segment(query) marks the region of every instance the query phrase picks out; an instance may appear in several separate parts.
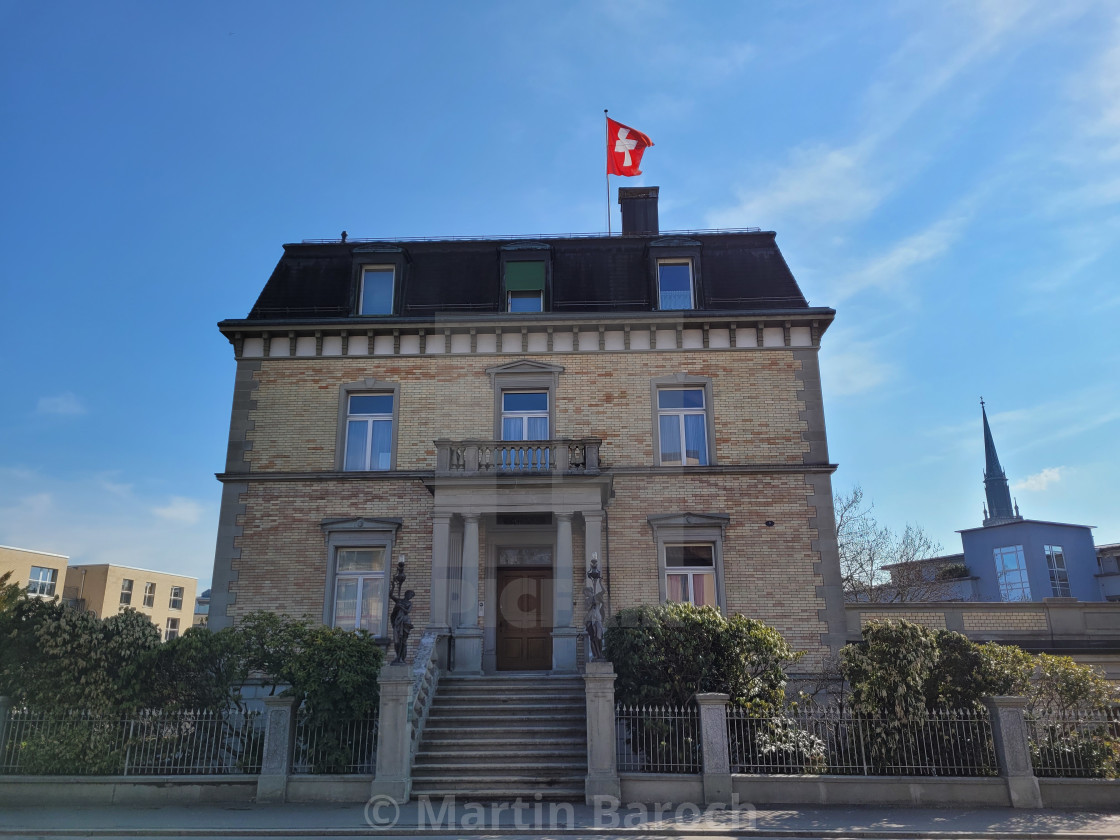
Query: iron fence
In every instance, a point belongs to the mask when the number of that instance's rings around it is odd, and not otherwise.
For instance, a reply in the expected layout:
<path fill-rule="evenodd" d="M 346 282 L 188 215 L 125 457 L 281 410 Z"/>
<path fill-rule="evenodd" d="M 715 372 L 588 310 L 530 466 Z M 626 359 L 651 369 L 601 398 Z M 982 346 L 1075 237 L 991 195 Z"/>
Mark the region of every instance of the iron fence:
<path fill-rule="evenodd" d="M 616 737 L 619 772 L 682 773 L 699 773 L 703 767 L 699 729 L 699 714 L 696 708 L 665 706 L 637 706 L 619 705 L 616 710 Z"/>
<path fill-rule="evenodd" d="M 0 749 L 0 774 L 45 775 L 176 775 L 199 774 L 259 774 L 264 737 L 262 716 L 257 712 L 236 713 L 209 710 L 143 711 L 129 716 L 92 714 L 84 712 L 44 712 L 26 709 L 11 710 Z"/>
<path fill-rule="evenodd" d="M 865 775 L 990 776 L 998 772 L 989 716 L 986 710 L 932 710 L 919 718 L 907 720 L 857 714 L 842 708 L 789 708 L 773 715 L 757 716 L 739 708 L 728 708 L 728 733 L 733 773 Z"/>
<path fill-rule="evenodd" d="M 299 715 L 296 722 L 295 745 L 291 770 L 293 774 L 371 774 L 375 771 L 378 728 L 378 720 L 376 716 L 327 724 L 311 725 L 305 716 Z"/>
<path fill-rule="evenodd" d="M 1120 707 L 1109 710 L 1027 714 L 1027 720 L 1035 775 L 1042 777 L 1102 778 L 1120 779 Z"/>

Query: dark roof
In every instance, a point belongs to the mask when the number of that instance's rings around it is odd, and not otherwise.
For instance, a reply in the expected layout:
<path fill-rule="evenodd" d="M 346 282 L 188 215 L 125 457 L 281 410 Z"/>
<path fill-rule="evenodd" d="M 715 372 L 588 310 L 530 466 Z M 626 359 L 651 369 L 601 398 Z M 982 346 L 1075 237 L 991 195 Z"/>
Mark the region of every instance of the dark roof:
<path fill-rule="evenodd" d="M 394 262 L 402 267 L 396 318 L 430 318 L 436 313 L 493 313 L 501 310 L 501 254 L 531 247 L 548 256 L 552 274 L 547 311 L 554 313 L 648 311 L 655 308 L 654 270 L 657 253 L 698 255 L 697 291 L 703 310 L 782 311 L 808 309 L 808 304 L 777 246 L 774 232 L 716 232 L 677 234 L 575 237 L 571 236 L 528 241 L 516 239 L 314 242 L 284 245 L 284 253 L 250 313 L 247 320 L 295 320 L 353 317 L 361 265 Z"/>

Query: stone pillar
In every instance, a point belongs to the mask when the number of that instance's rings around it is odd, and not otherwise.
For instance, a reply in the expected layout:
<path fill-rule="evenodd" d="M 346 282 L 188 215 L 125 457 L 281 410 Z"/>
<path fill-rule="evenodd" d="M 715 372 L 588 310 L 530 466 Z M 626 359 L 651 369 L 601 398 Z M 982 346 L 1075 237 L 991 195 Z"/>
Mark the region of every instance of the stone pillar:
<path fill-rule="evenodd" d="M 574 567 L 572 537 L 572 513 L 557 513 L 557 547 L 554 565 L 553 600 L 553 671 L 573 673 L 577 670 L 577 652 L 579 629 L 572 626 L 573 612 L 573 581 Z"/>
<path fill-rule="evenodd" d="M 464 527 L 459 608 L 455 633 L 455 673 L 468 674 L 478 674 L 482 672 L 482 643 L 483 631 L 478 625 L 477 613 L 479 569 L 479 514 L 464 514 Z"/>
<path fill-rule="evenodd" d="M 265 710 L 265 738 L 263 746 L 261 773 L 258 777 L 256 799 L 257 803 L 283 803 L 286 798 L 286 788 L 293 758 L 295 731 L 295 716 L 298 705 L 297 698 L 272 696 L 264 698 Z"/>
<path fill-rule="evenodd" d="M 433 519 L 431 578 L 431 598 L 429 623 L 427 629 L 433 631 L 438 635 L 448 633 L 451 626 L 448 608 L 449 563 L 450 553 L 450 513 L 434 513 Z"/>
<path fill-rule="evenodd" d="M 603 510 L 581 511 L 584 520 L 585 536 L 585 559 L 584 576 L 581 584 L 578 588 L 582 591 L 583 587 L 590 585 L 590 581 L 586 577 L 586 573 L 590 570 L 592 558 L 599 559 L 599 571 L 603 575 L 601 582 L 605 581 L 605 565 L 602 547 L 602 527 L 604 515 Z M 590 641 L 585 638 L 584 645 L 585 661 L 591 661 L 591 654 Z M 603 619 L 605 624 L 608 617 L 608 605 L 604 602 Z M 586 614 L 580 616 L 577 625 L 582 625 L 586 618 Z M 586 602 L 583 607 L 586 611 Z"/>
<path fill-rule="evenodd" d="M 408 801 L 411 793 L 411 732 L 409 720 L 410 691 L 413 680 L 410 666 L 403 664 L 384 664 L 379 675 L 380 701 L 379 706 L 378 743 L 375 776 L 371 789 L 371 796 L 385 796 L 400 804 Z"/>
<path fill-rule="evenodd" d="M 700 711 L 700 732 L 703 767 L 703 785 L 705 804 L 720 803 L 730 803 L 732 794 L 727 717 L 728 693 L 699 693 L 694 696 Z"/>
<path fill-rule="evenodd" d="M 612 663 L 605 661 L 595 661 L 586 663 L 584 675 L 586 698 L 588 773 L 585 782 L 585 803 L 594 806 L 597 797 L 606 796 L 620 798 L 621 792 L 617 766 L 617 748 L 615 714 L 614 685 L 616 677 Z"/>
<path fill-rule="evenodd" d="M 1037 778 L 1034 774 L 1031 758 L 1028 727 L 1025 714 L 1027 698 L 1010 696 L 984 697 L 984 702 L 989 711 L 996 754 L 1000 775 L 1006 780 L 1011 806 L 1019 808 L 1042 808 L 1043 803 Z"/>

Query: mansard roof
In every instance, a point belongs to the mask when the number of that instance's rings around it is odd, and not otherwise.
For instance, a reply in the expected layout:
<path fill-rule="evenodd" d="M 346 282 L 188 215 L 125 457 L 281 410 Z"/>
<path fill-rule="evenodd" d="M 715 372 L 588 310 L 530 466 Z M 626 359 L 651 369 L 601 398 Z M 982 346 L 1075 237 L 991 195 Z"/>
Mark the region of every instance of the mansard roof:
<path fill-rule="evenodd" d="M 400 273 L 394 319 L 433 318 L 438 314 L 485 315 L 502 311 L 502 260 L 517 252 L 524 258 L 526 250 L 547 255 L 549 270 L 548 314 L 652 311 L 656 308 L 655 266 L 657 258 L 686 251 L 695 256 L 699 302 L 703 310 L 777 313 L 809 310 L 809 305 L 777 246 L 774 233 L 751 230 L 603 236 L 570 236 L 521 240 L 516 238 L 305 242 L 285 245 L 283 254 L 246 320 L 255 321 L 353 319 L 361 265 L 393 263 Z"/>

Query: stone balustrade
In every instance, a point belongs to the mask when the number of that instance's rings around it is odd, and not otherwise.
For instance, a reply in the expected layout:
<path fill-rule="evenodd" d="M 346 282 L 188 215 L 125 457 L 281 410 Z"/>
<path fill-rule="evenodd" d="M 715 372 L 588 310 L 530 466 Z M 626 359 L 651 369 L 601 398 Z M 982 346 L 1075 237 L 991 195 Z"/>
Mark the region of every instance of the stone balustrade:
<path fill-rule="evenodd" d="M 437 452 L 436 475 L 443 477 L 465 477 L 483 475 L 532 475 L 549 474 L 572 475 L 596 475 L 600 473 L 599 451 L 602 440 L 597 438 L 564 439 L 532 441 L 456 440 L 442 439 L 435 441 Z"/>

